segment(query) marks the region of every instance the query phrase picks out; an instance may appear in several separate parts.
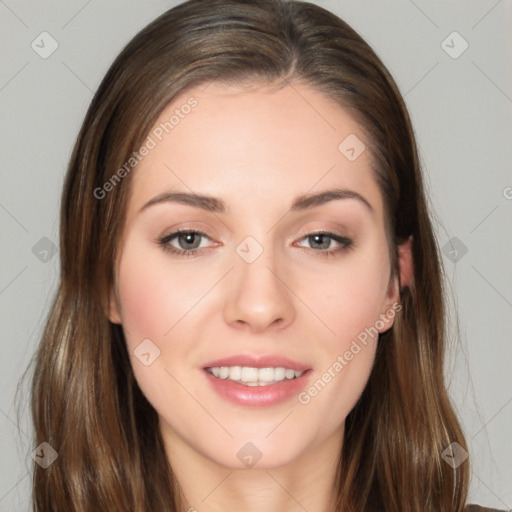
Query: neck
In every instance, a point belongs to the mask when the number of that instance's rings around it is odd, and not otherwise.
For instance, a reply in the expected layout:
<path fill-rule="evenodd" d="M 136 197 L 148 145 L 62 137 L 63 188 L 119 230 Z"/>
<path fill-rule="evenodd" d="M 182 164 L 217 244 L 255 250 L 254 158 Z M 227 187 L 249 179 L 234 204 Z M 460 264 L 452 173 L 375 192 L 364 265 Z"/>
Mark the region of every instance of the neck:
<path fill-rule="evenodd" d="M 198 511 L 221 512 L 228 510 L 244 510 L 244 512 L 305 512 L 333 512 L 333 505 L 336 501 L 337 493 L 335 486 L 339 457 L 342 445 L 343 427 L 319 446 L 313 447 L 288 464 L 277 467 L 257 463 L 254 468 L 230 468 L 222 465 L 196 451 L 174 432 L 162 432 L 174 477 L 181 491 L 182 503 L 178 512 L 194 512 Z"/>

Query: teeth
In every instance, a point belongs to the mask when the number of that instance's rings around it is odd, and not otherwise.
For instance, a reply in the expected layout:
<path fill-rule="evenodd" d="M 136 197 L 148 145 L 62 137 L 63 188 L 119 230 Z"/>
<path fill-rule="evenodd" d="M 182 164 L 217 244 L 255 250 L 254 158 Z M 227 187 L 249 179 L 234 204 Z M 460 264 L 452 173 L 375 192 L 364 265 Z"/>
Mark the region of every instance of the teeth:
<path fill-rule="evenodd" d="M 257 382 L 258 380 L 258 369 L 256 368 L 246 367 L 242 367 L 241 370 L 241 376 L 239 380 L 240 380 L 245 383 Z M 230 377 L 230 372 L 229 368 L 227 368 L 229 375 Z"/>
<path fill-rule="evenodd" d="M 274 380 L 279 381 L 281 381 L 285 379 L 286 375 L 286 369 L 282 367 L 278 367 L 274 369 Z"/>
<path fill-rule="evenodd" d="M 285 380 L 290 380 L 301 376 L 305 372 L 291 369 L 287 369 L 283 367 L 275 367 L 259 368 L 234 366 L 232 367 L 217 367 L 207 368 L 208 372 L 221 379 L 227 379 L 239 382 L 242 384 L 250 386 L 264 386 L 273 384 Z"/>
<path fill-rule="evenodd" d="M 235 367 L 225 367 L 227 371 L 227 378 L 229 378 L 233 380 L 238 380 L 238 382 L 241 378 L 242 373 L 242 369 L 239 365 Z"/>

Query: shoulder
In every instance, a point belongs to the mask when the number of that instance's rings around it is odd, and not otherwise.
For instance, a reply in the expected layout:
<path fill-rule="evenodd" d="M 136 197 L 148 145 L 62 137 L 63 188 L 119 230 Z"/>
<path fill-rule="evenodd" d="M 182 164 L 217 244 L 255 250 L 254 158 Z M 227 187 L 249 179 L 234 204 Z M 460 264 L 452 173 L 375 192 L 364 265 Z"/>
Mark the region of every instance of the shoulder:
<path fill-rule="evenodd" d="M 463 512 L 505 512 L 505 511 L 497 509 L 488 508 L 473 504 L 467 505 Z"/>

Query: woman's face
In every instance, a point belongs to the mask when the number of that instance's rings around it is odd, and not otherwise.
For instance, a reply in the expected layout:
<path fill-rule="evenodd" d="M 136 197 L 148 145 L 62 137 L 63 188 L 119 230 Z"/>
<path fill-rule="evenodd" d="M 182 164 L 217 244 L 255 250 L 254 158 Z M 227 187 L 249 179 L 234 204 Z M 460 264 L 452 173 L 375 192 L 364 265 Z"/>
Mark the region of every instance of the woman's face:
<path fill-rule="evenodd" d="M 382 197 L 372 172 L 362 130 L 346 111 L 307 85 L 295 83 L 273 93 L 263 87 L 245 90 L 213 83 L 203 90 L 196 88 L 181 94 L 165 109 L 151 131 L 135 171 L 117 268 L 117 290 L 111 301 L 111 321 L 122 324 L 135 376 L 141 389 L 159 415 L 161 430 L 169 453 L 190 453 L 226 467 L 280 467 L 327 448 L 331 454 L 340 449 L 345 419 L 363 391 L 372 367 L 378 336 L 392 325 L 397 299 L 397 284 L 391 280 Z"/>

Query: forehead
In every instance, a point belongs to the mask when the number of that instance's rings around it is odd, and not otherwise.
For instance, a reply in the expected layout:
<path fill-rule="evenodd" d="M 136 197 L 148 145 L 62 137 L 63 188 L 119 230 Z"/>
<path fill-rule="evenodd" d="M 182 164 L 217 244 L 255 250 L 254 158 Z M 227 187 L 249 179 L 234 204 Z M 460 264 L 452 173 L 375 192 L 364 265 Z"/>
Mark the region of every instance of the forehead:
<path fill-rule="evenodd" d="M 217 83 L 190 89 L 177 96 L 162 112 L 149 133 L 153 147 L 135 168 L 129 209 L 137 208 L 152 197 L 166 190 L 185 190 L 189 192 L 206 193 L 235 201 L 242 193 L 246 204 L 263 198 L 267 204 L 274 199 L 280 202 L 304 193 L 334 186 L 351 189 L 372 196 L 374 202 L 380 203 L 379 193 L 371 167 L 371 159 L 363 130 L 347 111 L 328 97 L 304 83 L 290 83 L 278 90 L 267 86 L 238 87 Z"/>

